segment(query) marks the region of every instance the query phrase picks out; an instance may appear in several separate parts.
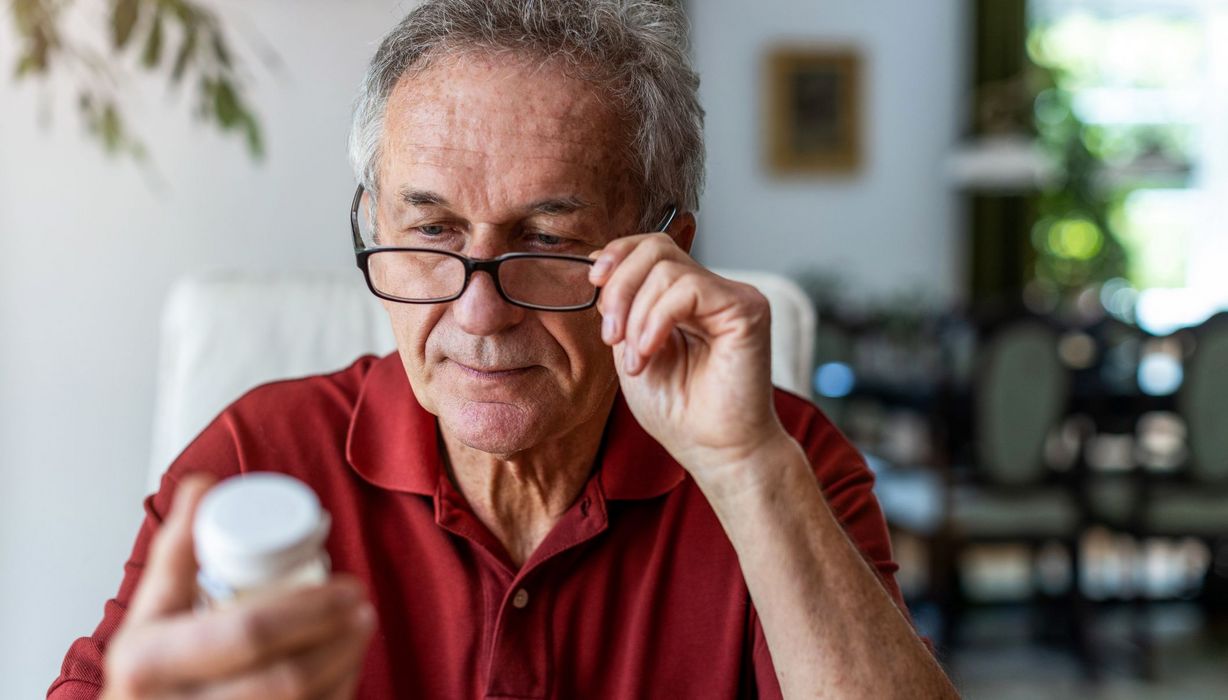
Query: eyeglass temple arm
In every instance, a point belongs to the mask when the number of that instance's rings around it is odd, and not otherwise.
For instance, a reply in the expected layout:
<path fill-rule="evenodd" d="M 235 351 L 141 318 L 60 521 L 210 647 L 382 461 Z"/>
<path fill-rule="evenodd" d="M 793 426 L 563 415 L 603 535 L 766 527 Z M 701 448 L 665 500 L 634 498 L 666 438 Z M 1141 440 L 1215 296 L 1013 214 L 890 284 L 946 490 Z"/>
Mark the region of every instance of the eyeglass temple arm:
<path fill-rule="evenodd" d="M 668 211 L 661 222 L 654 230 L 658 232 L 667 232 L 678 213 L 678 206 L 671 204 Z"/>
<path fill-rule="evenodd" d="M 357 188 L 353 199 L 350 213 L 351 227 L 354 247 L 356 252 L 363 251 L 366 247 L 361 238 L 358 218 L 359 214 L 358 212 L 361 200 L 365 190 L 362 184 L 359 184 Z"/>

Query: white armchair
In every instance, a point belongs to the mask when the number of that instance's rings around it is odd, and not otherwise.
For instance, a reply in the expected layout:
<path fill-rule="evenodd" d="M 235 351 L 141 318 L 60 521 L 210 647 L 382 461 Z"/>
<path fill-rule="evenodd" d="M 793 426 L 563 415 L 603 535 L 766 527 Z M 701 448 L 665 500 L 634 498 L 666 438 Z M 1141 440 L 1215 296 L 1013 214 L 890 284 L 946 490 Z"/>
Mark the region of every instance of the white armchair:
<path fill-rule="evenodd" d="M 163 311 L 149 481 L 150 489 L 156 489 L 162 473 L 185 446 L 224 408 L 246 390 L 265 382 L 341 369 L 365 353 L 386 354 L 396 347 L 385 311 L 364 285 L 357 270 L 342 272 L 260 274 L 240 272 L 209 273 L 187 277 L 174 286 Z M 806 295 L 788 278 L 765 272 L 717 270 L 718 274 L 756 286 L 768 297 L 772 312 L 772 379 L 776 385 L 809 398 L 816 319 L 814 309 Z"/>

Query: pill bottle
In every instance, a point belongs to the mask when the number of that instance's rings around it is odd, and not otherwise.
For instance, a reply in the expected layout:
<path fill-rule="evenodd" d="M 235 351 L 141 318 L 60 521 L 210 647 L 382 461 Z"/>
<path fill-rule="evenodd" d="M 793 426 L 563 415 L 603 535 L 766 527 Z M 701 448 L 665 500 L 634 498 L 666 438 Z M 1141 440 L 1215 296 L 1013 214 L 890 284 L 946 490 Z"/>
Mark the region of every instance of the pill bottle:
<path fill-rule="evenodd" d="M 228 478 L 209 490 L 199 504 L 193 526 L 194 545 L 198 566 L 198 608 L 218 607 L 249 596 L 272 593 L 294 587 L 325 583 L 331 566 L 324 545 L 330 526 L 330 518 L 311 488 L 293 477 L 274 472 L 256 472 Z"/>

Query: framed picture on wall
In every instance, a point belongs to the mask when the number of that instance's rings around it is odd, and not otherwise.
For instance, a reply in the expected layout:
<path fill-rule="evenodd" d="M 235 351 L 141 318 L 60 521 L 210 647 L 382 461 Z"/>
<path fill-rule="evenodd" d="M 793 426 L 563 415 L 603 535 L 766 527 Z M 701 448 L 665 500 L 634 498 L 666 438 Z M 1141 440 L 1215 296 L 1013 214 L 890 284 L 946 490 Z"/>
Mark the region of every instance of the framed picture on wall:
<path fill-rule="evenodd" d="M 849 174 L 859 169 L 862 155 L 861 130 L 862 68 L 860 55 L 852 49 L 801 47 L 777 47 L 767 52 L 764 101 L 767 115 L 766 144 L 767 166 L 777 174 Z"/>

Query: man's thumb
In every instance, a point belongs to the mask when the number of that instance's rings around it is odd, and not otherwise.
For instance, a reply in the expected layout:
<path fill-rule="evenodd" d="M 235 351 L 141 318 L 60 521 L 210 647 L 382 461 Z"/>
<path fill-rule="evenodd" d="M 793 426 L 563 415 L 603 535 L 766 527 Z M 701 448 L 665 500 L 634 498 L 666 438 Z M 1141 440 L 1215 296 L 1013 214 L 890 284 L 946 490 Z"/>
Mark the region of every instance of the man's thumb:
<path fill-rule="evenodd" d="M 203 474 L 190 474 L 178 483 L 169 513 L 153 540 L 142 576 L 127 615 L 128 620 L 138 622 L 191 609 L 195 596 L 195 582 L 197 566 L 193 549 L 192 526 L 196 508 L 203 495 L 217 481 L 214 477 Z"/>

